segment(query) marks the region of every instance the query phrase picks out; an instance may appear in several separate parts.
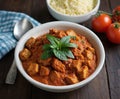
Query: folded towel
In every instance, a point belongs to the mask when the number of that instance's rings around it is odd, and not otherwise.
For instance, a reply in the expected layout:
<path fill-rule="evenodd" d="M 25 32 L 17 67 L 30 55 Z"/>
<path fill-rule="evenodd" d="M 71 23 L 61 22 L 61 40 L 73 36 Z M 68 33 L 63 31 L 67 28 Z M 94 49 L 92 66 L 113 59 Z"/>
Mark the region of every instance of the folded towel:
<path fill-rule="evenodd" d="M 5 55 L 16 46 L 17 41 L 14 37 L 13 32 L 14 26 L 16 22 L 24 18 L 26 18 L 31 21 L 34 26 L 36 26 L 40 24 L 40 23 L 31 17 L 23 13 L 13 12 L 9 11 L 5 11 L 1 10 L 3 11 L 0 10 L 0 59 Z"/>

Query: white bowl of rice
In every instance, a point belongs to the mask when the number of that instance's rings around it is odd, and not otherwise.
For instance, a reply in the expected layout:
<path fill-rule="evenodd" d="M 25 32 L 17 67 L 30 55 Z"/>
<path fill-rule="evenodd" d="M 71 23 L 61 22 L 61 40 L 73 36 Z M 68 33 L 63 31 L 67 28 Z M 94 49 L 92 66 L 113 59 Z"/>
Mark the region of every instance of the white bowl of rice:
<path fill-rule="evenodd" d="M 55 19 L 63 21 L 69 21 L 73 22 L 80 23 L 84 22 L 88 20 L 94 15 L 96 14 L 99 8 L 100 4 L 100 0 L 46 0 L 47 6 L 50 13 Z"/>

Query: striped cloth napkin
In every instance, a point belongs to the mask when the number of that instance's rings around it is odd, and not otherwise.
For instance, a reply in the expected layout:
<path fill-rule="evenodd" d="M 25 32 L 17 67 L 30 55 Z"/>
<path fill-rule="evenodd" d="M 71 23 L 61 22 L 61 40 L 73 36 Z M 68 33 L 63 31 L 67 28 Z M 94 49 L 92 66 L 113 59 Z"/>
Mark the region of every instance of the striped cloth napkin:
<path fill-rule="evenodd" d="M 40 24 L 40 23 L 31 17 L 23 13 L 22 13 L 7 11 L 0 10 L 0 59 L 4 56 L 11 50 L 16 46 L 17 41 L 14 37 L 13 32 L 13 30 L 15 23 L 23 18 L 28 18 L 28 20 L 30 20 L 34 26 L 36 26 Z"/>

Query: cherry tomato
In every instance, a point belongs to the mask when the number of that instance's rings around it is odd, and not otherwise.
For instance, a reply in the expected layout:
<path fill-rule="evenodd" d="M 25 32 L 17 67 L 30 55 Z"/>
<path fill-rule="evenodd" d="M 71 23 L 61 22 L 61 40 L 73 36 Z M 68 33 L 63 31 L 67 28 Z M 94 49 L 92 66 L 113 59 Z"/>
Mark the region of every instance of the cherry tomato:
<path fill-rule="evenodd" d="M 115 22 L 120 22 L 120 6 L 118 6 L 114 8 L 112 14 L 113 14 L 112 17 L 112 21 Z"/>
<path fill-rule="evenodd" d="M 113 9 L 113 13 L 116 13 L 118 11 L 119 13 L 120 9 L 120 5 L 118 6 Z"/>
<path fill-rule="evenodd" d="M 108 28 L 108 29 L 106 33 L 108 40 L 112 42 L 113 43 L 120 44 L 120 23 L 115 23 L 111 24 Z"/>
<path fill-rule="evenodd" d="M 106 32 L 107 29 L 112 22 L 112 21 L 109 15 L 102 13 L 98 15 L 93 17 L 92 22 L 92 27 L 95 32 L 103 33 Z"/>

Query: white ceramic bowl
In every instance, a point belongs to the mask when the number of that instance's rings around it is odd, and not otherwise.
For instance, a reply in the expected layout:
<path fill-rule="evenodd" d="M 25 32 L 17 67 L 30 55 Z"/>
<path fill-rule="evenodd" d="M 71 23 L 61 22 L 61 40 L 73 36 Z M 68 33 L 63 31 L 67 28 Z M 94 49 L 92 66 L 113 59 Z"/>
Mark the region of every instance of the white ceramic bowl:
<path fill-rule="evenodd" d="M 97 3 L 94 9 L 87 13 L 82 15 L 72 16 L 64 14 L 61 13 L 57 11 L 53 8 L 52 8 L 50 4 L 50 0 L 46 0 L 47 6 L 50 13 L 55 19 L 62 21 L 68 21 L 73 22 L 80 23 L 84 22 L 88 20 L 94 15 L 96 14 L 99 8 L 100 4 L 100 0 L 97 0 Z"/>
<path fill-rule="evenodd" d="M 46 23 L 34 28 L 29 31 L 24 35 L 23 36 L 19 41 L 17 44 L 15 51 L 15 59 L 17 67 L 21 74 L 32 84 L 36 86 L 41 89 L 48 91 L 55 92 L 66 92 L 74 90 L 79 88 L 83 86 L 88 83 L 98 75 L 103 66 L 105 58 L 105 55 L 104 48 L 100 40 L 92 31 L 85 27 L 81 25 L 75 23 L 62 21 L 55 21 L 57 22 L 52 22 Z M 78 33 L 80 33 L 85 36 L 94 47 L 96 49 L 97 57 L 97 67 L 95 71 L 86 79 L 78 83 L 72 85 L 60 86 L 53 86 L 44 84 L 37 81 L 31 78 L 25 71 L 26 70 L 24 70 L 19 57 L 19 53 L 23 48 L 26 41 L 31 37 L 37 37 L 44 34 L 48 32 L 50 28 L 55 28 L 63 30 L 69 29 L 73 29 L 74 30 Z"/>

